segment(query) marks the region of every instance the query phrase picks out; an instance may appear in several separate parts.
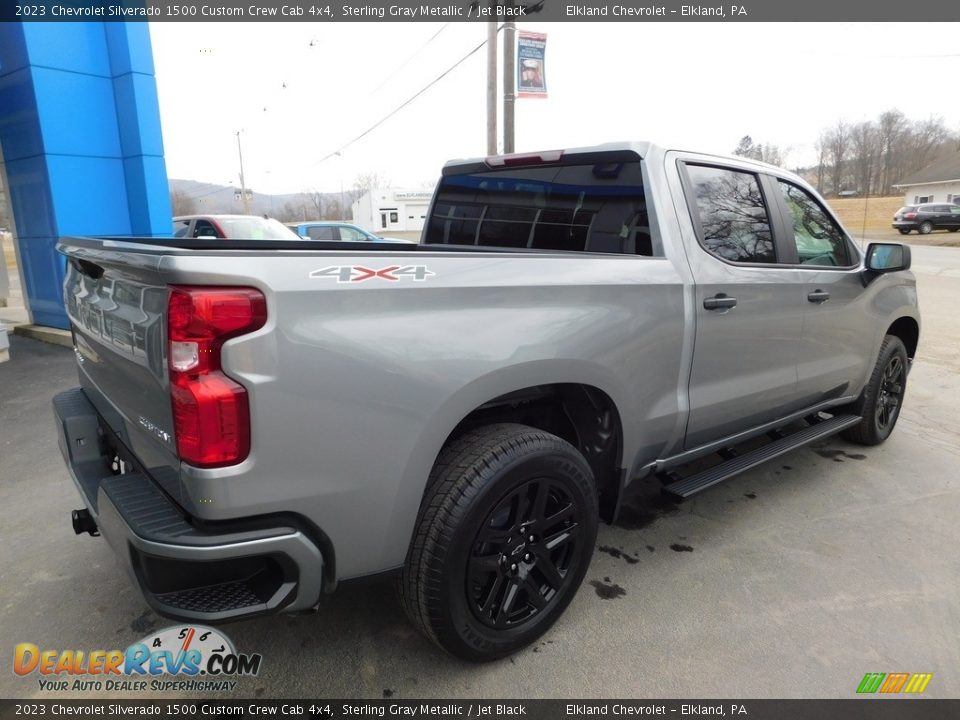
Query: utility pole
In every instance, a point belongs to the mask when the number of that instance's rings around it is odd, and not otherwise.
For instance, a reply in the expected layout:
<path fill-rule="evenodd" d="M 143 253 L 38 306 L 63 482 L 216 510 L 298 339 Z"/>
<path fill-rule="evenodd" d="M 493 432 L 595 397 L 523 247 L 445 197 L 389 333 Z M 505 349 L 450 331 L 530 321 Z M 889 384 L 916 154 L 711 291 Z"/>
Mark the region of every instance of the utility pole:
<path fill-rule="evenodd" d="M 238 130 L 236 134 L 237 138 L 240 170 L 239 176 L 241 188 L 241 196 L 244 210 L 244 214 L 249 215 L 250 213 L 249 201 L 246 190 L 243 167 L 241 142 L 240 139 L 240 131 Z"/>
<path fill-rule="evenodd" d="M 488 22 L 487 37 L 487 75 L 486 98 L 487 122 L 487 156 L 497 155 L 497 78 L 498 26 L 497 20 Z"/>
<path fill-rule="evenodd" d="M 503 154 L 514 153 L 514 114 L 516 74 L 515 55 L 516 51 L 515 40 L 516 23 L 512 21 L 505 21 L 504 26 L 504 57 L 503 80 L 504 89 L 503 112 L 504 133 L 503 138 Z"/>
<path fill-rule="evenodd" d="M 340 211 L 339 213 L 341 221 L 345 220 L 345 209 L 344 205 L 345 201 L 344 195 L 343 176 L 343 159 L 342 152 L 338 151 L 334 153 L 339 159 L 339 163 L 340 197 Z"/>

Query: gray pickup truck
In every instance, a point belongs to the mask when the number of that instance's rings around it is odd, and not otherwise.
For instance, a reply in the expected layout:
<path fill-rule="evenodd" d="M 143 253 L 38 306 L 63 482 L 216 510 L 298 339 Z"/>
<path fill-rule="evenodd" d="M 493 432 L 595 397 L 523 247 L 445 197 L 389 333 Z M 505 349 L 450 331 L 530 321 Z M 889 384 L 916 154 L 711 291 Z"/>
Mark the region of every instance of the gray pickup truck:
<path fill-rule="evenodd" d="M 74 530 L 107 537 L 155 611 L 168 617 L 209 623 L 314 608 L 343 581 L 393 573 L 409 618 L 436 644 L 458 656 L 483 662 L 512 653 L 546 632 L 573 598 L 592 558 L 599 520 L 612 521 L 632 483 L 651 473 L 662 479 L 664 492 L 684 498 L 804 444 L 838 433 L 865 446 L 883 442 L 896 424 L 920 330 L 909 247 L 883 243 L 859 250 L 826 205 L 802 179 L 773 166 L 635 143 L 453 162 L 444 167 L 419 245 L 204 240 L 64 238 L 58 246 L 69 262 L 64 295 L 75 341 L 80 385 L 54 400 L 62 453 L 86 507 L 73 513 Z"/>

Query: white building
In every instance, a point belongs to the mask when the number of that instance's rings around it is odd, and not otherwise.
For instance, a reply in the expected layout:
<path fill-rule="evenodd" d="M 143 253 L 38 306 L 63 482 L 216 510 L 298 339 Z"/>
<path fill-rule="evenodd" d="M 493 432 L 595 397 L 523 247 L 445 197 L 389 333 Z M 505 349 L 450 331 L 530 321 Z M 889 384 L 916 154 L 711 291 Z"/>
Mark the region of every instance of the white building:
<path fill-rule="evenodd" d="M 894 186 L 904 192 L 904 204 L 908 205 L 924 203 L 960 203 L 960 152 L 956 152 L 939 160 L 915 173 Z"/>
<path fill-rule="evenodd" d="M 389 232 L 419 232 L 423 227 L 433 190 L 389 188 L 378 188 L 368 191 L 352 204 L 353 223 L 373 233 L 383 235 Z"/>

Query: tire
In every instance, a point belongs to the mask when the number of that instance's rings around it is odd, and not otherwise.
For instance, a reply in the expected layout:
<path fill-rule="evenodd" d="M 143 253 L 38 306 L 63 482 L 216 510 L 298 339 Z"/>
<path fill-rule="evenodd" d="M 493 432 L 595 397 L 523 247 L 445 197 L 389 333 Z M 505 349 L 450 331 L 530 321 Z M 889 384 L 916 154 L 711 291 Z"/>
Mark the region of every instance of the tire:
<path fill-rule="evenodd" d="M 903 228 L 899 228 L 898 230 L 901 235 L 909 235 L 911 231 L 908 229 Z"/>
<path fill-rule="evenodd" d="M 495 424 L 470 431 L 445 447 L 430 474 L 429 488 L 418 517 L 413 540 L 398 586 L 401 603 L 414 625 L 432 641 L 454 656 L 476 662 L 492 661 L 507 656 L 533 642 L 551 627 L 577 593 L 593 554 L 598 524 L 597 492 L 592 472 L 582 455 L 567 442 L 547 432 L 517 424 Z"/>
<path fill-rule="evenodd" d="M 859 424 L 841 432 L 842 437 L 857 444 L 869 446 L 877 445 L 885 441 L 892 431 L 899 416 L 905 394 L 908 365 L 908 355 L 903 342 L 895 336 L 886 335 L 882 343 L 876 364 L 869 380 L 860 397 L 850 408 L 850 412 L 861 415 L 863 419 Z"/>
<path fill-rule="evenodd" d="M 925 221 L 919 225 L 918 229 L 918 233 L 922 235 L 930 234 L 933 229 L 932 223 L 928 221 Z"/>

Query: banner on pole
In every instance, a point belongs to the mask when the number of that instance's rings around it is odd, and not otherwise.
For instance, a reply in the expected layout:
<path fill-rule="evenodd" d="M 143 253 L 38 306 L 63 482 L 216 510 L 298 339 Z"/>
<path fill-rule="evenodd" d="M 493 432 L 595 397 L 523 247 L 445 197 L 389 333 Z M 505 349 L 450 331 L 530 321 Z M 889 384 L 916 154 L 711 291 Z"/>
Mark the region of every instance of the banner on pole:
<path fill-rule="evenodd" d="M 518 72 L 517 97 L 546 98 L 547 94 L 545 70 L 545 54 L 546 34 L 526 31 L 520 31 L 518 35 L 517 68 Z"/>

